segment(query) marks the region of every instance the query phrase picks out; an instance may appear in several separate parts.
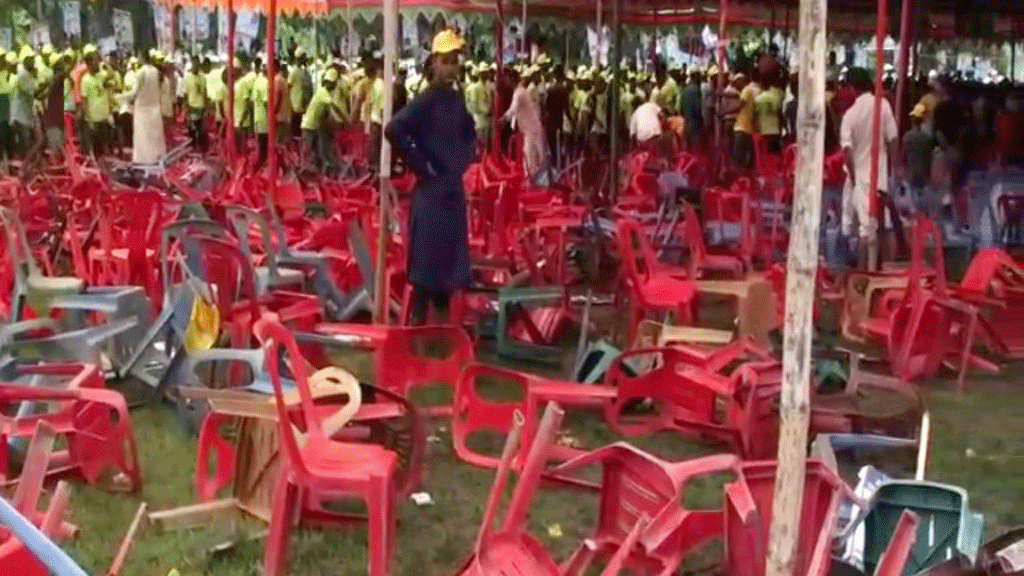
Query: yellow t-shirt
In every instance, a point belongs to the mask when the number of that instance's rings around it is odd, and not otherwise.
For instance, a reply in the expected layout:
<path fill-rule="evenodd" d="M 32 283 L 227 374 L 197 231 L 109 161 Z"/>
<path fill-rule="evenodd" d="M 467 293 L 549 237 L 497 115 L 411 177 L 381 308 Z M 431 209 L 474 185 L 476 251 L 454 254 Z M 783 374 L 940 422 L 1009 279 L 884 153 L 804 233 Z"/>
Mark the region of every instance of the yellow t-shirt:
<path fill-rule="evenodd" d="M 383 95 L 384 83 L 382 78 L 376 78 L 370 88 L 370 92 L 368 96 L 369 104 L 369 122 L 380 124 L 383 122 Z"/>
<path fill-rule="evenodd" d="M 349 116 L 349 106 L 350 96 L 347 83 L 343 80 L 339 80 L 336 85 L 332 93 L 332 97 L 334 104 L 344 117 Z"/>
<path fill-rule="evenodd" d="M 252 91 L 256 76 L 254 72 L 250 72 L 235 81 L 234 94 L 233 119 L 234 125 L 237 129 L 243 127 L 242 120 L 245 113 L 252 102 Z M 252 122 L 251 117 L 245 121 L 244 127 L 252 127 Z"/>
<path fill-rule="evenodd" d="M 925 114 L 922 118 L 922 121 L 927 122 L 932 119 L 934 111 L 938 103 L 938 100 L 934 93 L 929 92 L 922 96 L 919 102 L 925 109 Z"/>
<path fill-rule="evenodd" d="M 268 115 L 269 83 L 267 77 L 261 73 L 254 80 L 251 96 L 253 105 L 253 113 L 255 132 L 259 134 L 264 134 L 268 133 Z"/>
<path fill-rule="evenodd" d="M 325 114 L 329 111 L 337 121 L 337 117 L 334 112 L 332 104 L 333 99 L 331 93 L 324 87 L 320 85 L 314 93 L 312 98 L 302 118 L 301 127 L 304 130 L 319 130 L 322 125 Z"/>
<path fill-rule="evenodd" d="M 302 110 L 303 90 L 301 76 L 302 72 L 297 65 L 292 67 L 289 73 L 288 80 L 289 92 L 288 96 L 293 110 Z"/>
<path fill-rule="evenodd" d="M 93 123 L 105 122 L 109 120 L 111 113 L 110 100 L 104 88 L 101 74 L 86 73 L 82 78 L 81 87 L 82 94 L 86 107 L 85 115 L 88 122 Z"/>
<path fill-rule="evenodd" d="M 753 128 L 755 108 L 755 101 L 759 92 L 759 88 L 753 84 L 749 84 L 740 92 L 740 104 L 736 119 L 734 130 L 738 132 L 753 133 Z"/>
<path fill-rule="evenodd" d="M 196 110 L 202 109 L 206 107 L 207 92 L 206 85 L 206 81 L 203 75 L 194 71 L 186 75 L 184 82 L 185 86 L 186 101 L 189 108 Z"/>
<path fill-rule="evenodd" d="M 773 136 L 781 134 L 781 121 L 780 121 L 783 97 L 782 92 L 779 88 L 774 87 L 768 90 L 762 91 L 755 99 L 755 108 L 757 115 L 758 129 L 760 133 L 764 135 Z"/>

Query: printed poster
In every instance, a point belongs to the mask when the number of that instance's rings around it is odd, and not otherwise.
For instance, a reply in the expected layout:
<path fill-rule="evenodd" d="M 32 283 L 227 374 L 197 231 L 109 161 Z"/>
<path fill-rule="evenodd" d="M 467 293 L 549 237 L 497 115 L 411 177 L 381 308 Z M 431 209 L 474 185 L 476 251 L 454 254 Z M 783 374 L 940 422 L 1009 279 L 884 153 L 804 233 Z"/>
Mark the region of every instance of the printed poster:
<path fill-rule="evenodd" d="M 80 10 L 81 8 L 79 0 L 62 0 L 60 5 L 62 10 L 63 20 L 63 27 L 65 34 L 69 37 L 81 38 L 81 23 Z"/>
<path fill-rule="evenodd" d="M 114 36 L 118 50 L 131 51 L 134 49 L 134 31 L 133 27 L 132 16 L 129 11 L 114 8 L 112 12 L 112 24 L 114 31 Z M 160 40 L 174 32 L 167 27 L 162 28 L 158 27 L 159 35 Z M 162 43 L 159 49 L 164 50 L 169 50 L 169 46 L 165 47 Z M 167 17 L 168 12 L 164 9 L 163 14 Z"/>
<path fill-rule="evenodd" d="M 51 44 L 49 29 L 46 23 L 42 22 L 37 22 L 32 24 L 29 33 L 29 43 L 37 49 L 47 44 Z"/>
<path fill-rule="evenodd" d="M 0 27 L 0 47 L 8 51 L 11 47 L 12 42 L 11 33 L 11 29 L 8 27 Z"/>

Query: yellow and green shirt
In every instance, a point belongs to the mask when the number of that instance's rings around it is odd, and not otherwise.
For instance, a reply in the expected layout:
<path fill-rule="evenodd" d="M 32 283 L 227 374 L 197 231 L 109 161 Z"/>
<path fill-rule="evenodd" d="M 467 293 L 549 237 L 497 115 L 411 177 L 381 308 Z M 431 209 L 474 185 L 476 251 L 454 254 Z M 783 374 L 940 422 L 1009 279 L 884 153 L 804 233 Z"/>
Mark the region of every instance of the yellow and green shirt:
<path fill-rule="evenodd" d="M 321 85 L 314 93 L 312 98 L 302 118 L 301 127 L 304 130 L 319 130 L 322 126 L 325 114 L 329 112 L 335 121 L 341 121 L 333 106 L 333 98 L 329 91 Z"/>
<path fill-rule="evenodd" d="M 101 73 L 87 73 L 83 76 L 81 84 L 81 91 L 85 106 L 85 116 L 87 121 L 91 123 L 97 123 L 109 121 L 111 113 L 110 100 L 103 84 L 103 78 Z"/>
<path fill-rule="evenodd" d="M 257 134 L 266 134 L 269 132 L 268 117 L 269 83 L 267 78 L 264 74 L 260 74 L 254 78 L 251 97 L 253 108 L 254 129 Z"/>

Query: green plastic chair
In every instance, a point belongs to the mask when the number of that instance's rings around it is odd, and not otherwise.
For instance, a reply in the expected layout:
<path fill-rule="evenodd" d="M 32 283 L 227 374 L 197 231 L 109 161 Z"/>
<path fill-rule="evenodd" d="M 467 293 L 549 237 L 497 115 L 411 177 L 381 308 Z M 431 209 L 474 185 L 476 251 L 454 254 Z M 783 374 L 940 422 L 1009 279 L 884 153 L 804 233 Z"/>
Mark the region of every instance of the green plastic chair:
<path fill-rule="evenodd" d="M 903 576 L 911 576 L 936 565 L 958 557 L 968 566 L 975 564 L 982 541 L 984 528 L 984 515 L 969 509 L 967 492 L 960 487 L 924 481 L 894 480 L 881 485 L 873 498 L 871 508 L 865 519 L 865 547 L 864 552 L 865 574 L 873 574 L 898 523 L 903 511 L 909 509 L 920 517 L 916 541 L 903 572 Z"/>
<path fill-rule="evenodd" d="M 530 308 L 541 306 L 563 306 L 566 298 L 564 287 L 546 287 L 544 288 L 504 288 L 499 291 L 498 300 L 498 317 L 495 329 L 496 348 L 498 355 L 503 357 L 547 364 L 560 365 L 563 360 L 563 351 L 559 347 L 537 344 L 512 338 L 508 333 L 518 314 L 526 315 Z"/>

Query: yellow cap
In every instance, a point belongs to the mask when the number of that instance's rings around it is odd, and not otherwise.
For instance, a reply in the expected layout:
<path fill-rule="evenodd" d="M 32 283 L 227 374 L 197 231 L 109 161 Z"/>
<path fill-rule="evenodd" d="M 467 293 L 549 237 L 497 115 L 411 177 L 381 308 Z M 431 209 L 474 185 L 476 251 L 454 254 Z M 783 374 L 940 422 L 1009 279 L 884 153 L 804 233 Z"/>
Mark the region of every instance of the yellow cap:
<path fill-rule="evenodd" d="M 302 57 L 306 55 L 305 51 L 302 47 L 298 47 L 295 51 L 295 57 L 297 58 Z"/>
<path fill-rule="evenodd" d="M 41 54 L 46 55 L 52 54 L 53 53 L 53 49 L 52 45 L 48 43 L 43 46 L 41 50 Z"/>
<path fill-rule="evenodd" d="M 922 118 L 926 115 L 927 111 L 924 104 L 918 103 L 912 110 L 910 114 L 911 117 Z"/>
<path fill-rule="evenodd" d="M 445 29 L 438 33 L 433 39 L 431 52 L 434 54 L 444 54 L 463 49 L 465 45 L 465 41 L 461 38 L 453 31 L 449 29 Z"/>
<path fill-rule="evenodd" d="M 7 64 L 13 65 L 17 63 L 18 59 L 18 55 L 13 51 L 7 53 L 5 57 Z"/>
<path fill-rule="evenodd" d="M 338 71 L 334 68 L 330 68 L 325 72 L 324 76 L 324 80 L 330 82 L 336 82 L 338 79 Z"/>
<path fill-rule="evenodd" d="M 25 60 L 30 58 L 34 58 L 35 54 L 33 50 L 30 46 L 26 45 L 22 49 L 20 53 L 20 59 Z"/>
<path fill-rule="evenodd" d="M 82 55 L 86 56 L 97 53 L 97 47 L 93 44 L 88 44 L 83 48 Z"/>

